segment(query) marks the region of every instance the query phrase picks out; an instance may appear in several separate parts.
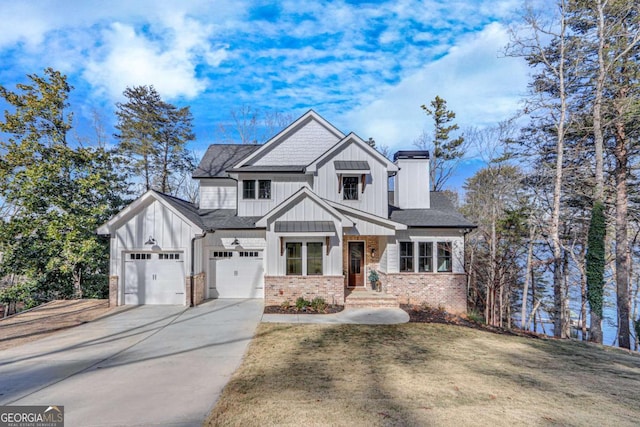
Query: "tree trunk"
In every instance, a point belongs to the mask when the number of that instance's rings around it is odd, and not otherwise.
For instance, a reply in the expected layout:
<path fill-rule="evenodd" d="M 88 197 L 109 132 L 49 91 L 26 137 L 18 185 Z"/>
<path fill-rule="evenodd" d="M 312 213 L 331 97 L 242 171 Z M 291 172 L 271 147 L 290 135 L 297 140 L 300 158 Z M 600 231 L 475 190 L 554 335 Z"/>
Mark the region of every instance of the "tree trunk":
<path fill-rule="evenodd" d="M 531 227 L 529 244 L 526 267 L 526 272 L 525 281 L 523 286 L 521 310 L 520 325 L 521 329 L 526 329 L 527 309 L 528 291 L 532 276 L 533 248 L 534 244 L 535 230 L 536 229 L 535 225 Z"/>
<path fill-rule="evenodd" d="M 616 125 L 616 145 L 614 152 L 616 159 L 615 177 L 616 185 L 616 216 L 615 220 L 616 236 L 616 258 L 615 262 L 616 270 L 616 286 L 618 317 L 618 343 L 621 348 L 630 349 L 630 329 L 629 325 L 630 319 L 629 290 L 629 246 L 627 229 L 628 225 L 627 212 L 628 208 L 627 183 L 627 166 L 628 158 L 625 127 L 621 115 Z"/>
<path fill-rule="evenodd" d="M 75 298 L 80 299 L 82 299 L 83 295 L 81 284 L 82 282 L 82 274 L 80 270 L 77 270 L 73 272 L 73 278 L 74 290 Z"/>
<path fill-rule="evenodd" d="M 554 283 L 554 336 L 560 338 L 568 338 L 563 335 L 565 328 L 566 319 L 564 317 L 563 302 L 564 298 L 563 286 L 562 261 L 562 247 L 560 239 L 560 213 L 563 177 L 564 140 L 565 132 L 565 123 L 567 119 L 568 110 L 565 83 L 565 78 L 564 61 L 566 52 L 565 45 L 565 37 L 566 23 L 564 20 L 564 2 L 562 5 L 563 11 L 562 26 L 560 39 L 559 52 L 560 57 L 557 74 L 559 81 L 560 114 L 557 124 L 556 158 L 552 212 L 550 236 L 552 241 L 554 263 L 553 261 L 554 271 L 553 277 Z"/>

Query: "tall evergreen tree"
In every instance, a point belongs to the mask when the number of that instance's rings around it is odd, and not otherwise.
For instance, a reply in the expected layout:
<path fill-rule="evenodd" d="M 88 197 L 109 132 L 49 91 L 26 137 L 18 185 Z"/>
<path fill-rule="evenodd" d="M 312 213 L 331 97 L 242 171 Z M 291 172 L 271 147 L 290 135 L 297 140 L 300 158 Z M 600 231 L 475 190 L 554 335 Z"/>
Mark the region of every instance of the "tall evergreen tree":
<path fill-rule="evenodd" d="M 15 92 L 0 85 L 0 96 L 10 108 L 4 112 L 4 121 L 0 122 L 0 129 L 8 138 L 0 140 L 0 195 L 11 208 L 12 215 L 0 221 L 0 250 L 3 254 L 0 275 L 15 274 L 28 281 L 43 299 L 90 296 L 105 296 L 107 291 L 108 257 L 108 243 L 95 234 L 95 229 L 121 208 L 124 182 L 120 177 L 112 155 L 103 148 L 72 148 L 67 141 L 67 135 L 72 126 L 72 116 L 66 112 L 68 95 L 71 89 L 64 75 L 49 68 L 45 70 L 44 76 L 28 75 L 29 83 L 18 84 Z"/>
<path fill-rule="evenodd" d="M 189 107 L 178 108 L 171 104 L 163 101 L 153 86 L 138 86 L 124 90 L 124 95 L 129 100 L 125 103 L 116 103 L 118 120 L 115 137 L 119 140 L 119 152 L 128 159 L 130 171 L 143 179 L 144 190 L 154 189 L 166 193 L 176 195 L 180 189 L 178 183 L 174 178 L 193 168 L 191 157 L 185 147 L 186 143 L 195 139 L 192 129 L 192 116 Z"/>
<path fill-rule="evenodd" d="M 459 126 L 453 122 L 456 116 L 454 112 L 447 109 L 447 105 L 446 100 L 437 96 L 430 103 L 430 108 L 423 104 L 421 107 L 424 112 L 433 119 L 434 125 L 433 140 L 423 136 L 416 141 L 415 145 L 422 149 L 426 149 L 430 150 L 430 178 L 432 191 L 441 191 L 448 180 L 453 174 L 458 163 L 465 154 L 464 137 L 460 136 L 452 139 L 452 133 L 459 130 Z"/>

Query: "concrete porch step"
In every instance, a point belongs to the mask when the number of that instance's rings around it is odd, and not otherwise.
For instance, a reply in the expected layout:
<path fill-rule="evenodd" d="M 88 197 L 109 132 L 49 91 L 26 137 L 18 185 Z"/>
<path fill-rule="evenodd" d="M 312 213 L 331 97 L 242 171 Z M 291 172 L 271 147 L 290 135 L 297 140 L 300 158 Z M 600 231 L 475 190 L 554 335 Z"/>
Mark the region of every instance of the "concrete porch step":
<path fill-rule="evenodd" d="M 366 290 L 355 290 L 348 292 L 345 298 L 345 309 L 350 308 L 399 308 L 399 303 L 396 297 L 392 295 Z"/>

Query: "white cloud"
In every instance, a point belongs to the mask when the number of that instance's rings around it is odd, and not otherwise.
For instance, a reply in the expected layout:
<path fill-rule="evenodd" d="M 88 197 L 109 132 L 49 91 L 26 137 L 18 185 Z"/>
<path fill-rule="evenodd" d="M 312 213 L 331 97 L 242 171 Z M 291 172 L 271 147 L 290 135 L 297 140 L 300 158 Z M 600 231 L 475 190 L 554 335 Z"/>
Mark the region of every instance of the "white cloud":
<path fill-rule="evenodd" d="M 194 98 L 207 88 L 207 79 L 199 78 L 196 74 L 196 65 L 203 60 L 216 67 L 226 56 L 225 47 L 211 48 L 207 39 L 211 28 L 184 17 L 181 21 L 175 22 L 172 30 L 161 29 L 162 37 L 153 37 L 143 32 L 136 32 L 132 26 L 116 22 L 103 34 L 103 45 L 94 58 L 88 61 L 83 77 L 94 86 L 105 92 L 113 99 L 119 98 L 126 87 L 136 85 L 153 85 L 163 97 L 170 98 L 182 97 Z"/>
<path fill-rule="evenodd" d="M 345 125 L 349 126 L 364 137 L 374 137 L 379 144 L 389 146 L 395 149 L 412 148 L 414 139 L 429 125 L 426 115 L 419 107 L 439 95 L 447 101 L 448 108 L 457 113 L 456 121 L 463 129 L 468 126 L 490 126 L 515 114 L 526 88 L 528 70 L 522 59 L 501 57 L 500 51 L 508 41 L 507 29 L 501 24 L 488 24 L 481 32 L 467 34 L 452 47 L 445 56 L 402 79 L 398 84 L 389 87 L 374 101 L 358 106 L 343 117 Z"/>

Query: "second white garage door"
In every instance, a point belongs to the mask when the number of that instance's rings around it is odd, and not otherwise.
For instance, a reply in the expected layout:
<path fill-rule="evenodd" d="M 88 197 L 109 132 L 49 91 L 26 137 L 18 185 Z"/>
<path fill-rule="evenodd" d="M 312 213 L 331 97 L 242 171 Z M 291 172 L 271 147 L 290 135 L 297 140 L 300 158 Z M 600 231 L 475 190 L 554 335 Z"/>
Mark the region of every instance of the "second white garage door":
<path fill-rule="evenodd" d="M 160 253 L 148 252 L 137 252 L 133 253 L 124 253 L 125 270 L 124 281 L 124 303 L 128 305 L 155 304 L 185 304 L 185 277 L 183 252 Z"/>
<path fill-rule="evenodd" d="M 264 280 L 263 251 L 212 251 L 209 262 L 210 279 L 209 286 L 209 298 L 264 298 Z"/>

